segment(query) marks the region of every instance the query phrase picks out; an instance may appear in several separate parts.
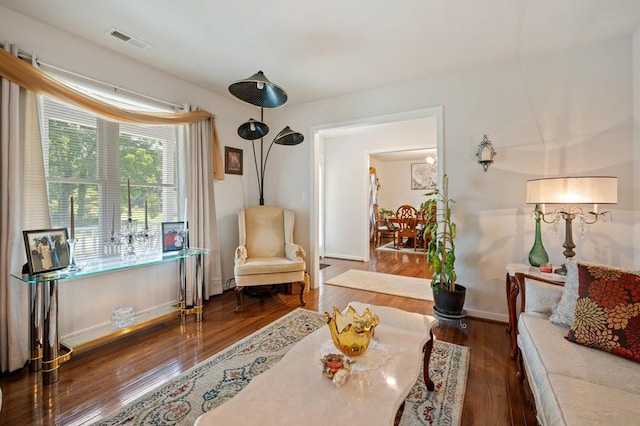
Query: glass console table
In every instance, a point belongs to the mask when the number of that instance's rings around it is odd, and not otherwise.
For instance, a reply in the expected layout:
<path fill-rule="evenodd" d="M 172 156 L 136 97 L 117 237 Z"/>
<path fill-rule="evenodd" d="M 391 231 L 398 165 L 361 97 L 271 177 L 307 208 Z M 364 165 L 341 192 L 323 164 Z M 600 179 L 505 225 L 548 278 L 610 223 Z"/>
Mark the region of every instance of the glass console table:
<path fill-rule="evenodd" d="M 29 303 L 30 308 L 29 365 L 31 371 L 43 370 L 43 384 L 55 383 L 59 379 L 58 371 L 59 365 L 70 359 L 74 347 L 87 342 L 72 341 L 67 344 L 59 343 L 58 320 L 58 285 L 65 280 L 90 277 L 95 275 L 179 260 L 179 293 L 177 305 L 168 308 L 158 316 L 151 318 L 141 315 L 129 326 L 125 328 L 108 327 L 95 333 L 95 340 L 104 339 L 109 336 L 114 337 L 142 327 L 170 315 L 195 315 L 196 321 L 202 321 L 202 291 L 205 281 L 202 257 L 211 250 L 199 248 L 190 248 L 184 251 L 165 253 L 155 253 L 139 256 L 135 263 L 129 264 L 122 261 L 120 257 L 87 263 L 78 271 L 69 271 L 65 269 L 44 274 L 34 275 L 15 273 L 11 275 L 29 285 L 30 289 Z M 192 282 L 192 303 L 187 303 L 187 261 L 191 257 L 195 262 L 195 278 Z"/>

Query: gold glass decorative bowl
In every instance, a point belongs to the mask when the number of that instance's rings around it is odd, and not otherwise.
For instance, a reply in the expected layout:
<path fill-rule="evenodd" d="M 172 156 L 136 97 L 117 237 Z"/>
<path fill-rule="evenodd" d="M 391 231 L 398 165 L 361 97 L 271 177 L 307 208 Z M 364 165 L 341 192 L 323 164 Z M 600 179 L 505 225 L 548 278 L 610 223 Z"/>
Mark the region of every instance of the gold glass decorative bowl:
<path fill-rule="evenodd" d="M 345 311 L 341 312 L 335 306 L 333 309 L 333 316 L 326 312 L 324 314 L 328 321 L 328 326 L 330 330 L 333 343 L 343 354 L 351 357 L 355 357 L 363 354 L 369 346 L 370 340 L 379 321 L 378 316 L 372 314 L 368 307 L 366 308 L 361 316 L 350 304 Z"/>

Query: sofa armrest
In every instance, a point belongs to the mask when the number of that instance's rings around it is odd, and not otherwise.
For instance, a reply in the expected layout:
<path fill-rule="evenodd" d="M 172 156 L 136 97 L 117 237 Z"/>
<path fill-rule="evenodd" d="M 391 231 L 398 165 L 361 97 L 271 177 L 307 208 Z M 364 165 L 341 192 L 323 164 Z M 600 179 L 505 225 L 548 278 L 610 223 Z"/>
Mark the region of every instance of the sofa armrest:
<path fill-rule="evenodd" d="M 558 303 L 562 294 L 562 289 L 563 283 L 520 272 L 516 272 L 513 276 L 508 292 L 508 311 L 510 322 L 509 332 L 511 337 L 511 351 L 510 355 L 512 359 L 517 359 L 517 354 L 518 317 L 521 312 L 525 312 L 539 316 L 549 316 L 554 308 Z M 520 299 L 520 309 L 518 310 L 516 301 L 519 295 Z M 549 296 L 544 295 L 549 291 Z M 527 296 L 527 288 L 530 294 Z"/>
<path fill-rule="evenodd" d="M 521 300 L 521 312 L 546 314 L 549 315 L 558 303 L 562 294 L 563 283 L 519 272 L 515 274 L 515 281 Z"/>

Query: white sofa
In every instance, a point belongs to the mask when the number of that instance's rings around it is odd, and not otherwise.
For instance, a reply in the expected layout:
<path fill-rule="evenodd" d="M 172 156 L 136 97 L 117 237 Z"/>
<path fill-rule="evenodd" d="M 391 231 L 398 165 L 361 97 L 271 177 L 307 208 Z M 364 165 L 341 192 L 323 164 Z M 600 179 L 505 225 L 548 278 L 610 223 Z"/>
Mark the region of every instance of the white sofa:
<path fill-rule="evenodd" d="M 569 269 L 565 286 L 552 285 L 518 273 L 515 280 L 521 285 L 520 293 L 524 300 L 524 311 L 518 316 L 517 331 L 518 358 L 520 363 L 519 380 L 523 382 L 525 372 L 535 400 L 538 422 L 543 425 L 640 425 L 640 364 L 607 352 L 568 341 L 566 337 L 572 318 L 559 318 L 564 314 L 571 316 L 570 306 L 562 306 L 567 300 L 572 301 L 577 296 L 577 275 L 574 264 Z"/>

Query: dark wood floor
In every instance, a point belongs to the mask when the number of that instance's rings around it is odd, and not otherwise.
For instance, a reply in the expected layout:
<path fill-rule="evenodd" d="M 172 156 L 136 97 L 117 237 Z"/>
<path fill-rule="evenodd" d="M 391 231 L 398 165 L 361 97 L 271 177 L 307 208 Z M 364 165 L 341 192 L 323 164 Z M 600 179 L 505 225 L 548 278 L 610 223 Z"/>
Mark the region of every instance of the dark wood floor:
<path fill-rule="evenodd" d="M 43 387 L 39 373 L 29 373 L 27 368 L 0 376 L 0 387 L 3 391 L 3 405 L 0 414 L 0 425 L 53 425 L 84 424 L 114 412 L 132 400 L 298 307 L 298 296 L 284 293 L 262 298 L 245 297 L 243 312 L 234 315 L 235 297 L 232 290 L 208 300 L 205 304 L 203 322 L 196 323 L 193 317 L 171 319 L 98 347 L 74 354 L 72 359 L 61 366 L 59 382 Z M 443 322 L 433 331 L 438 339 L 470 347 L 470 362 L 462 421 L 462 425 L 536 425 L 532 396 L 527 383 L 520 385 L 516 379 L 516 364 L 508 358 L 509 341 L 504 324 L 469 318 L 467 329 L 460 329 L 458 322 Z M 431 314 L 432 302 L 368 292 L 328 285 L 322 285 L 306 295 L 307 308 L 322 312 L 331 310 L 334 306 L 343 307 L 352 300 L 401 308 L 408 311 Z M 331 265 L 321 270 L 321 282 L 351 269 L 357 269 L 426 278 L 428 274 L 424 256 L 372 251 L 372 260 L 367 263 L 326 258 L 321 261 Z"/>

